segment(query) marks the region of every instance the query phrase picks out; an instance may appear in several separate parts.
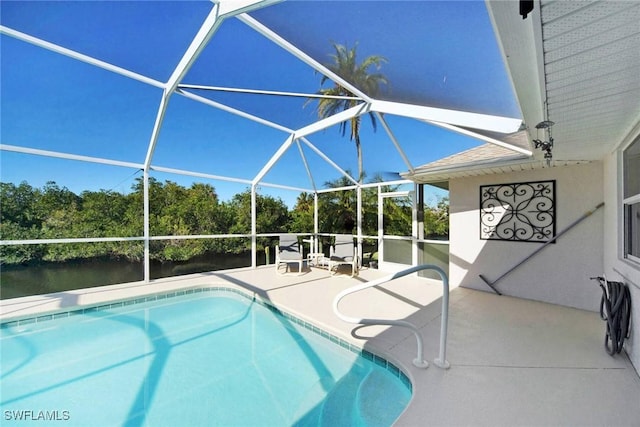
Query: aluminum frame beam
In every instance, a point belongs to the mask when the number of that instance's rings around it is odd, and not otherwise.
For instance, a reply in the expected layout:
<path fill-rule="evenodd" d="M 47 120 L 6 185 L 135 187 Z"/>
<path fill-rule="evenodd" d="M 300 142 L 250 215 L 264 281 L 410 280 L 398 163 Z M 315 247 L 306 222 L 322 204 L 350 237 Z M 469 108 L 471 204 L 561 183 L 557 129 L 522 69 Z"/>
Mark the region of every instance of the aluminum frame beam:
<path fill-rule="evenodd" d="M 301 145 L 300 140 L 296 140 L 296 145 L 298 146 L 299 152 L 301 157 L 313 190 L 313 192 L 316 192 L 317 188 L 314 181 L 312 173 Z"/>
<path fill-rule="evenodd" d="M 504 142 L 484 135 L 473 132 L 469 130 L 457 127 L 446 123 L 429 121 L 425 120 L 426 123 L 434 125 L 455 132 L 480 140 L 494 144 L 528 156 L 533 156 L 533 152 L 527 149 L 510 144 Z"/>
<path fill-rule="evenodd" d="M 65 153 L 46 150 L 30 148 L 4 144 L 0 144 L 0 151 L 7 151 L 40 156 L 72 160 L 116 166 L 138 169 L 143 169 L 144 165 L 141 163 L 127 162 L 95 157 L 81 155 L 77 155 Z"/>
<path fill-rule="evenodd" d="M 276 152 L 254 178 L 252 181 L 252 185 L 257 185 L 272 168 L 293 143 L 295 140 L 294 134 L 290 134 L 287 138 L 283 144 L 279 148 Z"/>
<path fill-rule="evenodd" d="M 144 168 L 144 213 L 145 261 L 144 282 L 150 282 L 149 215 L 149 170 L 169 101 L 178 85 L 195 62 L 224 20 L 228 17 L 254 9 L 259 5 L 263 6 L 270 3 L 269 1 L 253 0 L 232 0 L 215 3 L 214 5 L 165 85 L 148 147 Z M 252 247 L 253 258 L 255 264 L 255 238 L 254 236 Z M 252 192 L 255 191 L 252 185 Z"/>
<path fill-rule="evenodd" d="M 187 98 L 224 111 L 247 119 L 266 126 L 288 133 L 293 133 L 294 130 L 262 118 L 237 109 L 201 96 L 181 89 L 178 89 L 174 92 Z"/>
<path fill-rule="evenodd" d="M 302 136 L 301 140 L 310 148 L 324 160 L 328 163 L 344 176 L 351 181 L 356 185 L 360 184 L 345 171 L 341 168 L 321 151 L 316 147 L 306 138 Z"/>
<path fill-rule="evenodd" d="M 326 67 L 302 51 L 273 31 L 249 15 L 243 14 L 236 17 L 241 21 L 277 45 L 281 47 L 320 73 L 326 76 L 333 81 L 339 84 L 361 99 L 366 102 L 371 102 L 373 99 L 347 81 L 331 71 Z"/>
<path fill-rule="evenodd" d="M 456 126 L 461 126 L 485 130 L 502 133 L 512 133 L 517 131 L 522 124 L 522 120 L 513 118 L 461 111 L 438 108 L 387 101 L 375 100 L 371 102 L 371 111 L 402 116 L 430 122 L 441 122 Z"/>
<path fill-rule="evenodd" d="M 143 75 L 109 63 L 52 43 L 43 40 L 10 28 L 5 26 L 0 25 L 0 34 L 4 34 L 31 44 L 80 61 L 106 70 L 141 82 L 162 89 L 166 86 L 161 82 Z"/>
<path fill-rule="evenodd" d="M 190 176 L 223 181 L 230 182 L 240 183 L 249 185 L 253 182 L 247 179 L 235 178 L 216 175 L 183 170 L 165 167 L 151 165 L 150 170 L 161 172 L 176 174 L 186 176 Z"/>
<path fill-rule="evenodd" d="M 304 137 L 343 122 L 352 118 L 368 112 L 369 110 L 367 103 L 363 103 L 353 107 L 342 111 L 331 116 L 317 121 L 309 125 L 295 131 L 296 138 Z"/>
<path fill-rule="evenodd" d="M 413 174 L 414 168 L 401 146 L 399 142 L 396 138 L 387 122 L 382 114 L 378 112 L 374 113 L 378 119 L 381 123 L 387 134 L 391 140 L 404 162 L 407 167 Z"/>
<path fill-rule="evenodd" d="M 179 84 L 177 89 L 184 89 L 203 90 L 223 92 L 238 93 L 248 94 L 265 95 L 291 97 L 311 98 L 324 99 L 351 100 L 362 100 L 358 97 L 333 95 L 325 95 L 314 93 L 305 93 L 281 91 L 237 88 L 189 84 Z"/>

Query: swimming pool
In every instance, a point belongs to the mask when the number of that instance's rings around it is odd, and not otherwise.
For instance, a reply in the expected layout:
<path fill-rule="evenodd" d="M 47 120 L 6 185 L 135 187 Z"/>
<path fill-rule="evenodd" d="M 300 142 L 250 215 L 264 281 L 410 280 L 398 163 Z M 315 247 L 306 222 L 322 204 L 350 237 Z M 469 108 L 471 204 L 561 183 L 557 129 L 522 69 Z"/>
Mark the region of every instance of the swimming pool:
<path fill-rule="evenodd" d="M 214 288 L 202 288 L 134 300 L 4 324 L 1 330 L 1 413 L 3 425 L 24 425 L 27 420 L 49 420 L 61 425 L 189 426 L 204 425 L 392 425 L 411 399 L 411 384 L 405 374 L 394 365 L 367 351 L 362 351 L 306 322 L 234 290 Z"/>

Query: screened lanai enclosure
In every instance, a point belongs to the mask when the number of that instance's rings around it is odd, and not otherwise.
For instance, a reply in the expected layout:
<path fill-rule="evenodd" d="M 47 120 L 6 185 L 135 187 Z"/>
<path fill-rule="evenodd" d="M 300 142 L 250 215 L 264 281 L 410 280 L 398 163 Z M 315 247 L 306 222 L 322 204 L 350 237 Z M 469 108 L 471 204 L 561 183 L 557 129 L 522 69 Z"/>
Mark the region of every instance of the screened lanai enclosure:
<path fill-rule="evenodd" d="M 76 269 L 90 258 L 135 261 L 129 281 L 149 281 L 154 278 L 217 268 L 262 265 L 273 261 L 273 246 L 281 232 L 296 232 L 307 252 L 325 251 L 335 234 L 354 234 L 362 263 L 391 271 L 426 262 L 446 266 L 448 259 L 447 230 L 432 224 L 446 222 L 446 181 L 436 186 L 418 185 L 399 176 L 424 164 L 487 142 L 531 156 L 531 152 L 506 138 L 521 129 L 522 120 L 484 2 L 246 1 L 133 1 L 129 2 L 15 1 L 1 2 L 1 142 L 3 298 L 25 295 L 7 289 L 29 286 L 28 279 L 12 276 L 21 266 L 73 264 Z M 123 280 L 107 277 L 112 267 L 97 270 L 103 285 Z M 46 283 L 56 273 L 48 270 L 32 280 Z M 78 287 L 94 286 L 90 278 L 81 276 Z M 33 293 L 47 293 L 71 284 L 62 284 Z"/>

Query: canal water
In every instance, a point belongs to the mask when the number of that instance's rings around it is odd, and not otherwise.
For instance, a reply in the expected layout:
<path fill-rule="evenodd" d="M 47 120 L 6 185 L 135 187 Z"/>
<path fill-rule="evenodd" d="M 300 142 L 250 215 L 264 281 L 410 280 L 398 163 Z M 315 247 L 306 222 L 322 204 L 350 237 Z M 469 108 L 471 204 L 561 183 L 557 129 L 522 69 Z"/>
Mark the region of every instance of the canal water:
<path fill-rule="evenodd" d="M 143 262 L 133 262 L 125 260 L 103 259 L 86 260 L 61 263 L 45 263 L 37 265 L 19 266 L 2 266 L 0 273 L 0 299 L 6 299 L 32 295 L 43 294 L 143 280 Z M 251 265 L 250 253 L 237 255 L 227 254 L 216 254 L 198 257 L 183 263 L 166 262 L 162 263 L 152 261 L 150 271 L 152 279 L 233 268 L 246 267 Z M 264 256 L 258 256 L 258 261 L 264 263 Z"/>

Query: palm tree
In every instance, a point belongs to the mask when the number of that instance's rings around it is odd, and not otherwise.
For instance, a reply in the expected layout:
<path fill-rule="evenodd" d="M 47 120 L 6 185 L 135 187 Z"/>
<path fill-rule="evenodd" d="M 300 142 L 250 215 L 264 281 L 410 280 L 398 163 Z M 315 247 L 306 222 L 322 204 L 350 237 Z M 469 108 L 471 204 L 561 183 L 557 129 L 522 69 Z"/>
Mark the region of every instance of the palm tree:
<path fill-rule="evenodd" d="M 384 57 L 379 55 L 368 56 L 358 65 L 356 55 L 357 44 L 350 49 L 343 45 L 332 43 L 336 53 L 332 55 L 333 63 L 324 65 L 331 71 L 344 79 L 369 96 L 374 97 L 379 93 L 380 85 L 389 83 L 383 74 L 377 73 L 369 73 L 369 68 L 373 66 L 377 70 L 388 60 Z M 317 113 L 320 118 L 325 118 L 358 105 L 359 99 L 320 98 L 317 107 Z M 356 116 L 348 120 L 350 128 L 350 140 L 355 141 L 358 161 L 359 182 L 362 182 L 364 176 L 361 144 L 360 137 L 360 116 Z M 354 94 L 336 82 L 334 86 L 320 89 L 317 94 L 327 96 L 354 97 Z M 340 131 L 344 137 L 346 131 L 347 121 L 340 123 Z M 372 112 L 369 113 L 374 131 L 376 130 L 376 119 Z M 323 75 L 320 85 L 324 85 L 330 78 Z"/>
<path fill-rule="evenodd" d="M 356 195 L 354 190 L 340 190 L 321 194 L 319 197 L 320 208 L 319 206 L 320 214 L 319 222 L 323 232 L 340 233 L 352 233 L 356 222 Z M 325 182 L 324 188 L 339 188 L 351 186 L 353 182 L 344 176 L 334 180 Z M 345 171 L 350 174 L 349 170 Z"/>
<path fill-rule="evenodd" d="M 295 206 L 291 212 L 291 223 L 288 231 L 297 232 L 305 232 L 307 233 L 314 230 L 314 198 L 312 194 L 304 192 L 302 192 L 297 197 Z"/>

